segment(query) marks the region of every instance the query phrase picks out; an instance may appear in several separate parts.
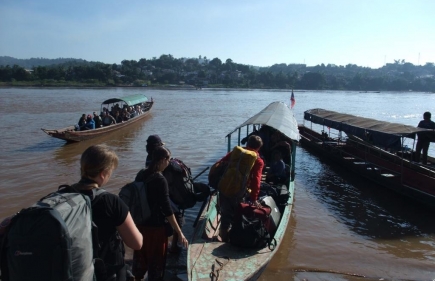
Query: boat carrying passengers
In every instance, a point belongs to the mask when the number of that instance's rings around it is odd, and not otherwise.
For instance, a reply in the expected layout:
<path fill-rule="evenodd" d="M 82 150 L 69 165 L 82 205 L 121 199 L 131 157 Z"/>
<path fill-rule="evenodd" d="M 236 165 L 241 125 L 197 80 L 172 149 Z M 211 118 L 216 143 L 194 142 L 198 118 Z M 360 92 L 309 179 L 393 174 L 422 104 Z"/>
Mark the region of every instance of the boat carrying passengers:
<path fill-rule="evenodd" d="M 119 123 L 125 122 L 143 113 L 143 104 L 137 104 L 132 106 L 124 105 L 122 109 L 117 103 L 116 105 L 112 106 L 110 112 L 105 106 L 102 111 L 100 115 L 97 115 L 96 112 L 93 112 L 93 117 L 89 113 L 86 117 L 86 114 L 82 114 L 77 125 L 75 125 L 75 130 L 78 131 L 90 130 L 103 127 L 108 126 Z"/>

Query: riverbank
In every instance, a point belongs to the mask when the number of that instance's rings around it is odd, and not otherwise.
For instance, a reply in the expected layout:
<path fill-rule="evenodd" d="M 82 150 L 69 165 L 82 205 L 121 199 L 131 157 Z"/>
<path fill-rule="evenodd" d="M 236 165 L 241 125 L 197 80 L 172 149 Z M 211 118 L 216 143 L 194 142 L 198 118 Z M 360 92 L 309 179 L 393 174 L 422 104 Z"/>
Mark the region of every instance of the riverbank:
<path fill-rule="evenodd" d="M 0 88 L 6 88 L 10 87 L 19 88 L 137 88 L 160 89 L 168 90 L 175 89 L 183 89 L 181 90 L 190 89 L 198 90 L 205 89 L 224 89 L 247 90 L 293 90 L 290 88 L 279 88 L 257 87 L 238 87 L 235 85 L 211 84 L 204 86 L 185 84 L 153 84 L 145 86 L 109 84 L 105 83 L 91 82 L 60 81 L 59 81 L 50 80 L 52 81 L 20 81 L 4 82 L 0 82 Z"/>
<path fill-rule="evenodd" d="M 198 89 L 198 87 L 191 85 L 177 85 L 173 84 L 161 85 L 144 86 L 124 85 L 120 85 L 101 83 L 91 82 L 93 83 L 81 82 L 57 81 L 44 82 L 38 81 L 27 82 L 29 81 L 16 81 L 12 82 L 0 82 L 0 87 L 3 88 L 11 87 L 22 88 L 28 88 L 30 87 L 41 88 L 45 87 L 50 88 L 120 88 L 118 87 L 127 88 L 150 88 L 157 89 L 155 88 L 170 89 Z"/>

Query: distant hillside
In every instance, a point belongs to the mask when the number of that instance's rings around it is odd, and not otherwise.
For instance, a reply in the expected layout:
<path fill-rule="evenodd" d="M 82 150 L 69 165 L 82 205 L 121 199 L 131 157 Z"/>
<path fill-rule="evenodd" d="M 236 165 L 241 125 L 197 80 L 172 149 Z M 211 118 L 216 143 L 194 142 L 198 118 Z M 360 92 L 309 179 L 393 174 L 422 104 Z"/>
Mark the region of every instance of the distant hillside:
<path fill-rule="evenodd" d="M 45 58 L 39 58 L 21 59 L 17 59 L 12 57 L 6 56 L 0 56 L 0 66 L 4 66 L 9 65 L 11 68 L 13 65 L 17 65 L 24 68 L 31 69 L 32 67 L 43 66 L 62 64 L 69 62 L 83 63 L 87 61 L 82 59 L 66 58 L 49 59 Z"/>

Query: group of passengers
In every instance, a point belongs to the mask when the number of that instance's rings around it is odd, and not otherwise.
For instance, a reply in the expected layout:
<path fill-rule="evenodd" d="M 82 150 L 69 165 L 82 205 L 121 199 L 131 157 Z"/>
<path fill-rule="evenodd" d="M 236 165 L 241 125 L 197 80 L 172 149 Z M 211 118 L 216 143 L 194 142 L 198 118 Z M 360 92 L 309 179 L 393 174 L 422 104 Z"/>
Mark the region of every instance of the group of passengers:
<path fill-rule="evenodd" d="M 168 237 L 175 233 L 179 240 L 177 244 L 187 249 L 188 243 L 175 216 L 170 201 L 168 183 L 162 173 L 170 165 L 171 153 L 163 144 L 158 136 L 153 136 L 149 139 L 158 140 L 152 151 L 152 155 L 148 155 L 146 168 L 140 171 L 140 179 L 147 182 L 147 200 L 151 212 L 151 216 L 144 225 L 135 225 L 127 205 L 120 197 L 109 192 L 103 193 L 97 203 L 92 204 L 93 220 L 99 229 L 105 230 L 102 232 L 98 231 L 99 240 L 112 245 L 117 245 L 110 254 L 100 253 L 100 257 L 106 264 L 107 276 L 110 280 L 125 281 L 128 277 L 128 267 L 124 260 L 124 244 L 134 250 L 132 276 L 128 280 L 143 280 L 145 273 L 148 273 L 148 280 L 163 280 L 168 244 Z M 81 168 L 81 178 L 77 186 L 80 191 L 85 194 L 92 194 L 92 189 L 100 188 L 108 183 L 113 171 L 117 168 L 119 159 L 115 152 L 105 145 L 94 145 L 87 148 L 83 153 L 80 160 Z M 116 243 L 112 240 L 121 238 L 123 243 Z"/>
<path fill-rule="evenodd" d="M 145 169 L 141 169 L 134 180 L 146 182 L 147 190 L 147 202 L 152 216 L 142 225 L 135 225 L 127 205 L 117 195 L 106 192 L 103 199 L 92 205 L 93 218 L 97 225 L 98 229 L 105 229 L 111 233 L 101 233 L 101 241 L 108 241 L 103 237 L 116 237 L 117 232 L 126 245 L 134 250 L 132 272 L 134 280 L 142 280 L 147 272 L 149 280 L 163 280 L 167 256 L 167 252 L 175 252 L 179 246 L 188 248 L 188 242 L 181 229 L 184 220 L 178 213 L 171 202 L 171 194 L 168 181 L 164 172 L 171 162 L 171 152 L 164 145 L 159 136 L 151 135 L 147 140 L 147 150 L 148 154 Z M 247 185 L 251 191 L 249 197 L 255 206 L 261 206 L 258 197 L 266 155 L 264 150 L 262 137 L 266 140 L 274 158 L 267 162 L 271 164 L 271 171 L 269 180 L 278 181 L 284 174 L 284 164 L 282 155 L 291 153 L 291 146 L 279 132 L 273 131 L 271 127 L 264 126 L 245 140 L 247 149 L 255 152 L 258 156 L 251 171 Z M 100 188 L 107 183 L 118 164 L 118 158 L 114 151 L 103 145 L 93 145 L 85 150 L 81 158 L 81 191 L 87 195 L 93 188 Z M 237 203 L 241 201 L 242 197 L 232 198 L 226 198 L 220 195 L 221 217 L 221 225 L 219 234 L 221 241 L 227 241 L 228 229 L 230 228 Z M 120 243 L 115 264 L 109 262 L 108 274 L 117 277 L 113 280 L 123 281 L 127 279 L 127 266 L 124 260 L 124 249 Z M 176 241 L 172 241 L 171 248 L 168 239 L 171 234 Z M 231 152 L 222 159 L 229 159 Z M 102 259 L 106 259 L 103 254 Z"/>
<path fill-rule="evenodd" d="M 181 229 L 183 219 L 171 203 L 171 193 L 168 181 L 164 172 L 171 162 L 171 152 L 166 148 L 158 135 L 151 135 L 147 140 L 147 160 L 144 168 L 136 176 L 135 181 L 141 181 L 146 182 L 147 190 L 147 202 L 151 212 L 151 217 L 142 225 L 135 225 L 127 205 L 117 195 L 106 192 L 103 199 L 92 205 L 93 218 L 97 225 L 98 229 L 105 229 L 100 241 L 108 241 L 103 237 L 116 237 L 117 232 L 126 245 L 134 250 L 132 272 L 134 280 L 142 280 L 147 272 L 149 280 L 163 280 L 167 256 L 167 252 L 175 252 L 179 246 L 188 248 L 188 242 Z M 246 148 L 255 152 L 258 156 L 250 173 L 247 185 L 251 191 L 249 197 L 254 205 L 260 205 L 258 198 L 262 176 L 267 156 L 262 137 L 268 144 L 268 151 L 273 159 L 267 160 L 271 167 L 270 176 L 268 180 L 278 182 L 284 175 L 284 165 L 283 157 L 286 153 L 290 157 L 292 147 L 283 135 L 269 127 L 265 126 L 245 140 Z M 85 150 L 81 158 L 81 191 L 86 194 L 95 188 L 100 188 L 107 183 L 118 164 L 118 158 L 114 151 L 103 145 L 93 145 Z M 221 241 L 227 241 L 228 230 L 231 225 L 236 206 L 243 198 L 225 198 L 220 195 L 221 217 L 220 237 Z M 127 266 L 124 260 L 125 251 L 122 242 L 116 252 L 118 256 L 115 264 L 109 262 L 108 274 L 117 277 L 113 280 L 123 281 L 127 279 Z M 170 245 L 167 238 L 172 235 L 177 240 Z M 230 152 L 222 159 L 228 159 Z"/>
<path fill-rule="evenodd" d="M 105 106 L 99 116 L 96 112 L 93 112 L 93 116 L 89 114 L 82 114 L 76 127 L 77 131 L 89 130 L 103 127 L 112 125 L 117 123 L 121 123 L 129 120 L 143 113 L 143 108 L 144 104 L 137 104 L 133 106 L 124 105 L 122 108 L 117 104 L 111 107 L 111 110 L 108 110 Z"/>

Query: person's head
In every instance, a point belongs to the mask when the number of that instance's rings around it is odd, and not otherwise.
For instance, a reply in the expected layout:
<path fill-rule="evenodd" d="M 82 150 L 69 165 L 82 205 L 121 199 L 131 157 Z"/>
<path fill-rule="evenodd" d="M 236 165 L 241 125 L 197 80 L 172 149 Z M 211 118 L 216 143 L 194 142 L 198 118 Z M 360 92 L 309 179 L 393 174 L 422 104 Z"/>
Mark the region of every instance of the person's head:
<path fill-rule="evenodd" d="M 87 148 L 83 153 L 80 160 L 81 168 L 81 177 L 91 179 L 98 183 L 99 186 L 101 186 L 108 182 L 113 170 L 117 168 L 118 164 L 118 158 L 115 152 L 108 147 L 104 145 L 94 145 Z"/>
<path fill-rule="evenodd" d="M 146 147 L 146 149 L 147 153 L 152 155 L 153 152 L 155 148 L 159 147 L 164 145 L 164 144 L 161 139 L 158 135 L 150 135 L 146 141 L 147 142 Z"/>
<path fill-rule="evenodd" d="M 277 161 L 281 160 L 282 159 L 282 155 L 280 151 L 275 151 L 273 155 L 274 155 L 274 160 Z"/>
<path fill-rule="evenodd" d="M 87 116 L 87 121 L 89 121 L 93 119 L 91 115 L 89 113 Z"/>
<path fill-rule="evenodd" d="M 163 146 L 159 146 L 154 149 L 154 150 L 152 154 L 152 159 L 150 164 L 148 168 L 149 169 L 153 172 L 160 172 L 164 170 L 168 166 L 171 155 L 170 151 L 166 148 Z"/>
<path fill-rule="evenodd" d="M 425 112 L 423 115 L 424 120 L 430 120 L 431 118 L 431 113 L 429 112 Z"/>
<path fill-rule="evenodd" d="M 103 116 L 107 116 L 108 115 L 107 111 L 103 111 Z"/>
<path fill-rule="evenodd" d="M 247 147 L 248 147 L 257 151 L 262 147 L 263 143 L 261 137 L 257 135 L 251 135 L 248 139 L 247 143 Z"/>

